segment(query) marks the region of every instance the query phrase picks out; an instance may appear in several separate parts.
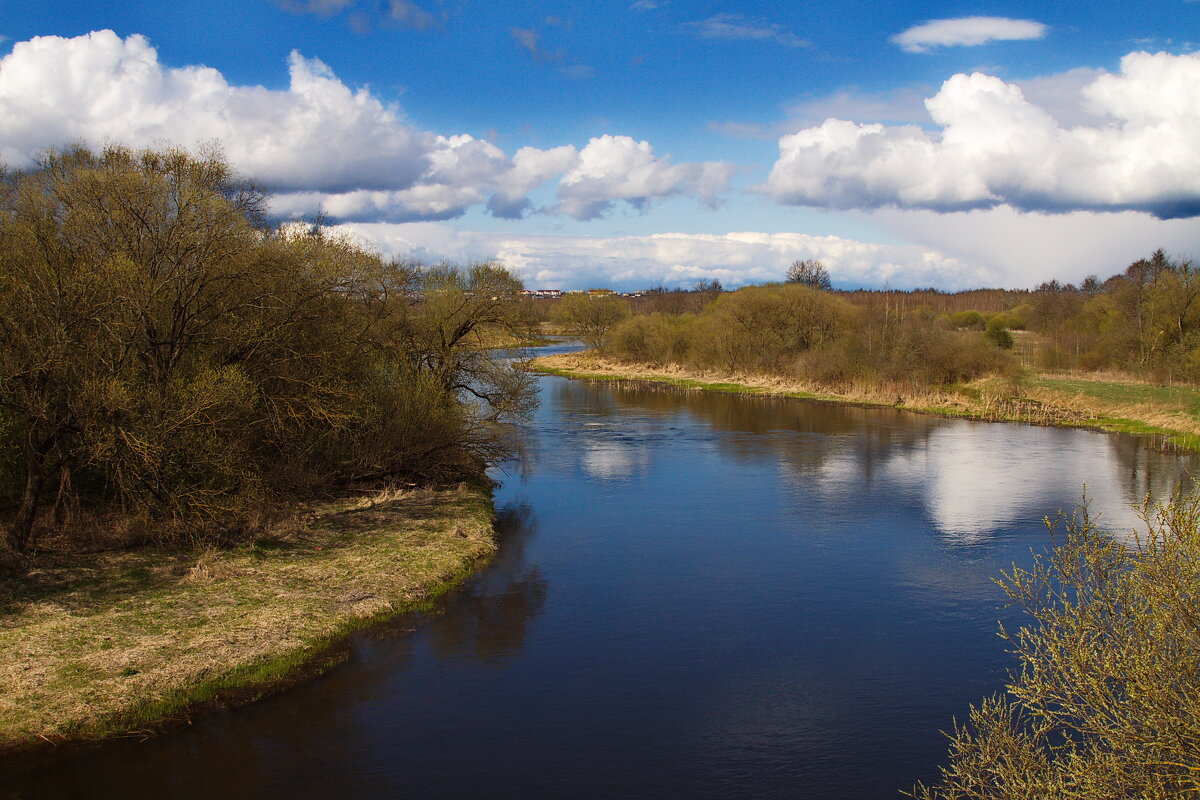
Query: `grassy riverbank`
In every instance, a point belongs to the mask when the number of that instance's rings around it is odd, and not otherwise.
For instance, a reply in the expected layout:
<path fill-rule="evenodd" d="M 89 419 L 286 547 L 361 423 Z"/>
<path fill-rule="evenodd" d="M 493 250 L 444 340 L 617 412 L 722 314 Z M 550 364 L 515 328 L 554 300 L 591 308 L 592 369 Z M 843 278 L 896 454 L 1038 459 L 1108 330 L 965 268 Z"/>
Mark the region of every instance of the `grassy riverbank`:
<path fill-rule="evenodd" d="M 1035 375 L 1019 383 L 990 377 L 949 389 L 930 389 L 917 392 L 894 385 L 853 385 L 833 391 L 829 387 L 764 375 L 727 375 L 668 367 L 625 364 L 603 358 L 591 351 L 540 357 L 533 362 L 534 370 L 578 379 L 647 381 L 687 389 L 781 396 L 869 406 L 883 406 L 939 415 L 1096 429 L 1153 436 L 1159 445 L 1200 451 L 1200 390 L 1188 386 L 1159 387 L 1114 376 L 1097 379 L 1084 376 Z"/>
<path fill-rule="evenodd" d="M 330 647 L 348 633 L 387 616 L 424 607 L 467 575 L 476 562 L 494 551 L 491 502 L 485 489 L 462 486 L 453 490 L 393 491 L 325 505 L 242 548 L 185 553 L 149 549 L 55 558 L 52 552 L 43 554 L 35 571 L 20 583 L 0 587 L 0 753 L 34 745 L 109 736 L 151 728 L 207 702 L 247 701 L 337 660 Z"/>

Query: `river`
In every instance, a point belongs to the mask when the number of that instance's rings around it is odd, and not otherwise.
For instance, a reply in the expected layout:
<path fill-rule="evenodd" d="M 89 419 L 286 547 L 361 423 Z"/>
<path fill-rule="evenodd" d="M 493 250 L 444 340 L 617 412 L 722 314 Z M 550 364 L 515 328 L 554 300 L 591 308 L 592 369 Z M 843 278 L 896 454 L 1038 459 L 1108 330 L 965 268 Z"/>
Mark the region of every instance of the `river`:
<path fill-rule="evenodd" d="M 974 702 L 1002 687 L 1011 660 L 995 630 L 1021 623 L 991 579 L 1049 543 L 1041 518 L 1078 503 L 1085 482 L 1093 513 L 1122 536 L 1139 523 L 1130 508 L 1148 490 L 1166 492 L 1196 468 L 1195 459 L 1156 452 L 1141 440 L 1086 431 L 967 421 L 782 399 L 618 387 L 541 377 L 542 402 L 528 431 L 525 457 L 502 474 L 496 497 L 502 543 L 499 556 L 429 619 L 405 619 L 353 638 L 348 663 L 301 687 L 146 741 L 113 743 L 29 776 L 0 791 L 4 798 L 794 798 L 875 800 L 936 777 L 947 748 L 941 733 Z"/>

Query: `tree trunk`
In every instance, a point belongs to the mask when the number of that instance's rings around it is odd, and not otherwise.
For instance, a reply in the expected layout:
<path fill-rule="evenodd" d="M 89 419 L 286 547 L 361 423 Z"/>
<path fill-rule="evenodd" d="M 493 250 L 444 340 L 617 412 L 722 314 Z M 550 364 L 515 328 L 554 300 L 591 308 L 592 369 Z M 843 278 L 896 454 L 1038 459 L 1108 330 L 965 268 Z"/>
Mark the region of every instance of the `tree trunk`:
<path fill-rule="evenodd" d="M 61 527 L 73 521 L 76 516 L 78 504 L 72 485 L 71 476 L 71 471 L 68 465 L 64 464 L 59 469 L 58 489 L 54 509 L 55 524 Z"/>
<path fill-rule="evenodd" d="M 21 501 L 8 537 L 8 548 L 19 555 L 25 553 L 31 543 L 33 528 L 45 479 L 43 468 L 44 457 L 30 446 L 26 453 L 26 479 Z"/>

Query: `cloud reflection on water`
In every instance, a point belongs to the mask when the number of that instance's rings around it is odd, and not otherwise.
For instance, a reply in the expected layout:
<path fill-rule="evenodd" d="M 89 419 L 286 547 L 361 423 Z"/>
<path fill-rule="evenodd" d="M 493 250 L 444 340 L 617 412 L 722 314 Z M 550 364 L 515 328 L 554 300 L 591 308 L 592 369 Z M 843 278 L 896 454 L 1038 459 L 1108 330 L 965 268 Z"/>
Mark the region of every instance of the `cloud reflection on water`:
<path fill-rule="evenodd" d="M 634 446 L 628 443 L 613 441 L 585 441 L 583 451 L 580 456 L 582 468 L 593 479 L 601 481 L 627 480 L 647 466 L 647 455 L 645 446 Z"/>
<path fill-rule="evenodd" d="M 1130 464 L 1114 452 L 1112 437 L 1094 433 L 1048 428 L 955 422 L 936 430 L 924 450 L 895 453 L 885 467 L 890 478 L 923 492 L 928 513 L 937 531 L 951 544 L 970 545 L 985 541 L 998 529 L 1072 509 L 1082 500 L 1085 484 L 1093 516 L 1100 515 L 1100 523 L 1118 532 L 1138 527 L 1138 518 L 1132 507 L 1147 489 L 1160 496 L 1170 491 L 1185 475 L 1182 468 L 1170 470 L 1165 462 L 1147 483 L 1129 482 Z"/>
<path fill-rule="evenodd" d="M 1190 481 L 1197 464 L 1195 457 L 1154 451 L 1145 439 L 1070 429 L 952 420 L 887 409 L 869 409 L 790 400 L 562 382 L 555 393 L 555 403 L 586 423 L 575 429 L 577 465 L 591 477 L 601 481 L 630 480 L 648 469 L 655 443 L 680 434 L 671 421 L 681 415 L 701 419 L 713 430 L 724 433 L 714 443 L 724 455 L 751 462 L 775 459 L 787 484 L 832 506 L 858 505 L 878 489 L 893 503 L 904 497 L 921 503 L 934 530 L 950 545 L 973 545 L 986 542 L 1003 528 L 1074 510 L 1086 487 L 1093 519 L 1118 534 L 1143 527 L 1136 511 L 1148 491 L 1160 499 Z M 663 437 L 646 435 L 656 425 Z"/>

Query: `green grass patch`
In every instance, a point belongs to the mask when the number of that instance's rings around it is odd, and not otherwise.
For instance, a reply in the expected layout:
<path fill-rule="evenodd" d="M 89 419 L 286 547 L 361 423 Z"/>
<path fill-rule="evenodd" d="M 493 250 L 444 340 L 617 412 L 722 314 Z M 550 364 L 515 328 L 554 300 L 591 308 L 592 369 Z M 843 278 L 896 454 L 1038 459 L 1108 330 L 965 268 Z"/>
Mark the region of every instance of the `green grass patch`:
<path fill-rule="evenodd" d="M 1145 383 L 1132 383 L 1043 376 L 1035 376 L 1028 380 L 1028 386 L 1079 395 L 1112 404 L 1155 404 L 1171 410 L 1176 410 L 1200 419 L 1200 387 L 1186 386 L 1161 386 Z"/>

